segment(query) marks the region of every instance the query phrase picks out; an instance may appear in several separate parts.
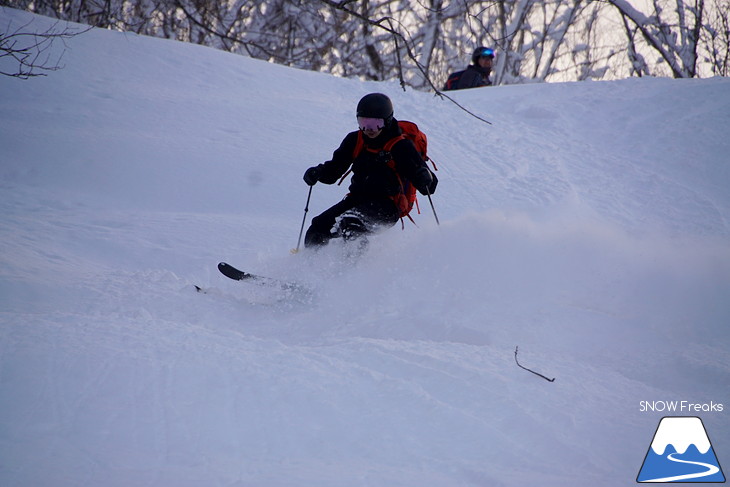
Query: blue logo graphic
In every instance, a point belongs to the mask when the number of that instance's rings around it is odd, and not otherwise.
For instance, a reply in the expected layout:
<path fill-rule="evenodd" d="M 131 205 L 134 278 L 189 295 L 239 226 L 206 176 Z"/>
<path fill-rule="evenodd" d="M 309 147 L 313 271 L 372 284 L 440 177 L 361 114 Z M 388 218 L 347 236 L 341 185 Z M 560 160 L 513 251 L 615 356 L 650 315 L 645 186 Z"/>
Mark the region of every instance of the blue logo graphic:
<path fill-rule="evenodd" d="M 660 421 L 636 481 L 642 483 L 686 482 L 695 483 L 722 483 L 726 480 L 700 417 L 664 417 Z"/>

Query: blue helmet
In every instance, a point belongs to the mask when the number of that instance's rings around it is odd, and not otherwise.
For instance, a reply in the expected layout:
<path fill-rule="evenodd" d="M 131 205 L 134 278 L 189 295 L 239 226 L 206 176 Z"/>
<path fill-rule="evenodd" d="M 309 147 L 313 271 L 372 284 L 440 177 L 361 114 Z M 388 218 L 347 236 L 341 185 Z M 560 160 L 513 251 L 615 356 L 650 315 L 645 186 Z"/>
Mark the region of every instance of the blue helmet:
<path fill-rule="evenodd" d="M 494 49 L 487 47 L 480 46 L 476 49 L 472 55 L 472 63 L 475 65 L 480 57 L 487 57 L 493 59 L 495 55 Z"/>

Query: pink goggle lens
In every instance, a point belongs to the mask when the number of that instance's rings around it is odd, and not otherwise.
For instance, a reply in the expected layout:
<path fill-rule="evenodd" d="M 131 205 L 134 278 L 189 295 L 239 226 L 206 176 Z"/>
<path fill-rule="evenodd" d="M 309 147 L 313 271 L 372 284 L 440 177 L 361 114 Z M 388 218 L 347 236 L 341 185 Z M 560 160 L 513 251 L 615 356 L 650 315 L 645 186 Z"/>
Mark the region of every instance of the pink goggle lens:
<path fill-rule="evenodd" d="M 361 130 L 373 130 L 375 131 L 384 129 L 385 123 L 384 119 L 380 118 L 357 117 L 358 125 Z"/>

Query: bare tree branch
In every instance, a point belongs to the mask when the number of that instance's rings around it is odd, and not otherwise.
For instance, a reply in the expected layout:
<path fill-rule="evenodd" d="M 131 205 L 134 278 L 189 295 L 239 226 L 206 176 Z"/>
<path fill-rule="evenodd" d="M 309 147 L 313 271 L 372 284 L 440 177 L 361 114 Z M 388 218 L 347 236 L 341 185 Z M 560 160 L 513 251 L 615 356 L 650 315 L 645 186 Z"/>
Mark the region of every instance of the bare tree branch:
<path fill-rule="evenodd" d="M 371 80 L 399 79 L 401 85 L 446 96 L 439 90 L 449 73 L 462 68 L 476 45 L 493 46 L 499 51 L 491 74 L 495 85 L 542 81 L 567 81 L 644 75 L 686 77 L 726 75 L 730 69 L 728 18 L 730 0 L 648 0 L 639 5 L 629 0 L 413 0 L 228 0 L 222 3 L 197 0 L 0 0 L 0 4 L 68 21 L 196 43 L 294 67 Z M 21 72 L 29 76 L 41 75 L 42 71 L 25 67 Z M 5 50 L 5 67 L 14 55 Z M 46 52 L 41 45 L 38 64 Z"/>
<path fill-rule="evenodd" d="M 48 72 L 56 71 L 63 68 L 62 58 L 66 48 L 66 40 L 88 31 L 93 27 L 82 30 L 74 30 L 68 27 L 59 28 L 60 22 L 57 22 L 43 32 L 33 32 L 25 30 L 33 23 L 29 22 L 14 31 L 0 31 L 0 74 L 7 76 L 25 79 L 41 76 L 47 76 Z M 53 47 L 58 41 L 63 45 L 61 51 Z"/>
<path fill-rule="evenodd" d="M 371 25 L 384 30 L 392 35 L 396 46 L 396 52 L 399 57 L 398 40 L 402 41 L 408 57 L 418 69 L 437 96 L 448 100 L 473 117 L 487 124 L 492 125 L 491 122 L 465 108 L 451 97 L 443 93 L 435 84 L 428 74 L 426 70 L 416 57 L 411 45 L 403 34 L 394 29 L 392 24 L 393 20 L 391 17 L 384 17 L 378 20 L 371 19 L 359 13 L 346 8 L 344 4 L 350 3 L 348 2 L 336 2 L 332 0 L 319 0 L 322 2 L 336 9 L 344 11 L 353 16 Z M 401 86 L 405 92 L 406 86 L 402 73 L 402 68 L 400 56 L 398 60 L 399 75 Z"/>

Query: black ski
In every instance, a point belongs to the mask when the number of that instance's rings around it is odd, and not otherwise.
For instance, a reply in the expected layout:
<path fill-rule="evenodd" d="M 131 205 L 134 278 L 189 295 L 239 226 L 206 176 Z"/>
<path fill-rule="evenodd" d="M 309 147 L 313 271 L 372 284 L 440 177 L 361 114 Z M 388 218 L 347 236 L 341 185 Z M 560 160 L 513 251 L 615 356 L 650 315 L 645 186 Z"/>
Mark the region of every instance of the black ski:
<path fill-rule="evenodd" d="M 227 277 L 234 280 L 259 279 L 266 279 L 240 270 L 224 262 L 218 263 L 218 268 L 221 273 Z"/>
<path fill-rule="evenodd" d="M 246 272 L 238 269 L 225 262 L 218 263 L 218 268 L 221 273 L 232 280 L 243 281 L 250 281 L 269 286 L 277 287 L 288 290 L 305 291 L 309 291 L 309 289 L 297 283 L 282 280 L 258 275 Z"/>

